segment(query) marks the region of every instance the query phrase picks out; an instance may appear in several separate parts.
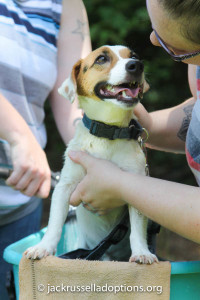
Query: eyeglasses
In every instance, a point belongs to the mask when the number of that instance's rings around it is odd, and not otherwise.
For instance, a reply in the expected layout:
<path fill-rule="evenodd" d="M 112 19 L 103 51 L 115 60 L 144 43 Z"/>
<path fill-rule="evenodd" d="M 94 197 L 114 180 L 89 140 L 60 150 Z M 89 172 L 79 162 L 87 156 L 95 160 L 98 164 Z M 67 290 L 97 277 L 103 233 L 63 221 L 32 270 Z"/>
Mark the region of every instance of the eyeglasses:
<path fill-rule="evenodd" d="M 163 41 L 155 30 L 154 28 L 153 30 L 158 41 L 163 48 L 171 57 L 174 61 L 180 62 L 187 59 L 192 58 L 198 55 L 200 55 L 200 51 L 191 52 L 191 53 L 177 55 L 172 52 L 167 46 L 164 41 Z"/>

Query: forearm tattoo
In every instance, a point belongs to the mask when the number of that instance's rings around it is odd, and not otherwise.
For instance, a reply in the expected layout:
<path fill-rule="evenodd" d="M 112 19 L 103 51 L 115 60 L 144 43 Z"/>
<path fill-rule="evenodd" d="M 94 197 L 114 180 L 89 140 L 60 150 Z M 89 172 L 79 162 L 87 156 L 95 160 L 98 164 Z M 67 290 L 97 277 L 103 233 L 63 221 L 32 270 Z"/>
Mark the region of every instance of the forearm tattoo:
<path fill-rule="evenodd" d="M 78 19 L 76 20 L 77 24 L 76 28 L 72 31 L 72 34 L 76 34 L 80 35 L 80 36 L 82 40 L 83 41 L 86 36 L 89 35 L 88 31 L 88 27 L 86 22 L 82 22 L 82 21 Z"/>
<path fill-rule="evenodd" d="M 187 132 L 190 122 L 192 114 L 193 106 L 195 105 L 190 105 L 188 106 L 183 109 L 186 116 L 186 117 L 183 118 L 183 120 L 180 130 L 179 130 L 177 135 L 181 140 L 185 142 L 186 140 L 186 136 Z"/>

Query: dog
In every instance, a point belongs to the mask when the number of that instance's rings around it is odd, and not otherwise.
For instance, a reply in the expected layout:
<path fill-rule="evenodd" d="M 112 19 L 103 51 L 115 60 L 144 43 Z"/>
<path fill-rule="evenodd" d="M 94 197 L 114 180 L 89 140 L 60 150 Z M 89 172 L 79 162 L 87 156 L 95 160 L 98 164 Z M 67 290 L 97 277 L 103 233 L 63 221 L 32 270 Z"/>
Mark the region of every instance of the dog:
<path fill-rule="evenodd" d="M 118 128 L 118 134 L 122 130 L 130 129 L 129 124 L 132 119 L 136 118 L 133 113 L 134 108 L 137 104 L 148 87 L 144 77 L 144 66 L 135 52 L 124 46 L 102 46 L 89 54 L 86 58 L 78 61 L 74 66 L 70 78 L 66 79 L 59 89 L 59 93 L 68 99 L 73 103 L 78 94 L 79 106 L 85 113 L 87 120 L 95 120 L 95 126 L 99 124 L 104 124 L 108 130 L 111 128 Z M 70 196 L 85 175 L 85 171 L 82 166 L 73 162 L 68 156 L 68 150 L 79 151 L 86 151 L 95 157 L 110 160 L 124 170 L 145 175 L 145 165 L 146 161 L 145 156 L 137 140 L 127 138 L 123 139 L 119 137 L 115 139 L 96 136 L 88 129 L 83 121 L 80 121 L 77 126 L 75 136 L 70 142 L 65 153 L 65 162 L 61 174 L 60 180 L 53 193 L 49 221 L 46 233 L 40 243 L 26 250 L 25 254 L 27 258 L 36 259 L 40 259 L 45 256 L 54 254 L 61 236 L 62 228 L 68 213 Z M 77 209 L 77 218 L 81 234 L 81 247 L 85 246 L 91 248 L 95 247 L 114 227 L 118 222 L 127 206 L 116 208 L 111 211 L 107 214 L 99 216 L 88 210 L 81 204 Z M 110 254 L 110 259 L 120 260 L 123 256 L 127 256 L 128 249 L 131 249 L 129 261 L 148 264 L 158 261 L 156 256 L 149 251 L 146 238 L 147 232 L 147 218 L 140 213 L 133 207 L 129 205 L 128 207 L 130 219 L 130 247 L 126 245 L 120 249 L 114 248 Z"/>

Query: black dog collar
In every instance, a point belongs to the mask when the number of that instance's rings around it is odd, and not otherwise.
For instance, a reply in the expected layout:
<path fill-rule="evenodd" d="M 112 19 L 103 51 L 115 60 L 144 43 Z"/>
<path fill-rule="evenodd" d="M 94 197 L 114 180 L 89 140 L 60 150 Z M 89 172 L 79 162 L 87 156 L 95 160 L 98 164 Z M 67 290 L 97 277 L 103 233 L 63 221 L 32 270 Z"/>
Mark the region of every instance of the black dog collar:
<path fill-rule="evenodd" d="M 110 140 L 121 139 L 131 139 L 138 140 L 138 139 L 144 131 L 144 129 L 136 120 L 132 119 L 129 124 L 129 127 L 121 128 L 122 127 L 108 125 L 101 122 L 89 119 L 86 115 L 85 113 L 82 120 L 86 128 L 88 128 L 90 133 L 95 136 L 98 137 L 106 138 Z"/>

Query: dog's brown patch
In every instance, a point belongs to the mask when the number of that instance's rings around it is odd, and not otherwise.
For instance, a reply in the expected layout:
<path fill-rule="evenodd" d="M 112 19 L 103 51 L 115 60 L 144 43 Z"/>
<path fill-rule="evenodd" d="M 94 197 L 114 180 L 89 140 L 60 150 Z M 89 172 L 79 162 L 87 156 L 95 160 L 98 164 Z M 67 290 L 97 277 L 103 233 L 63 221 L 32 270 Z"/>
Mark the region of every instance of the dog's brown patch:
<path fill-rule="evenodd" d="M 77 86 L 78 86 L 78 94 L 84 96 L 88 97 L 92 97 L 94 100 L 101 101 L 96 95 L 94 91 L 94 89 L 97 83 L 99 83 L 100 78 L 102 82 L 108 80 L 111 69 L 113 68 L 119 59 L 115 53 L 108 47 L 101 47 L 91 53 L 86 57 L 81 65 L 79 74 L 78 75 L 77 79 L 79 83 Z M 104 64 L 100 65 L 101 64 L 96 64 L 95 61 L 100 55 L 105 55 L 109 57 L 109 61 Z M 86 69 L 87 67 L 87 71 L 86 73 Z"/>
<path fill-rule="evenodd" d="M 124 48 L 125 49 L 121 49 L 119 52 L 120 56 L 123 58 L 130 58 L 131 54 L 131 52 L 129 48 Z"/>

